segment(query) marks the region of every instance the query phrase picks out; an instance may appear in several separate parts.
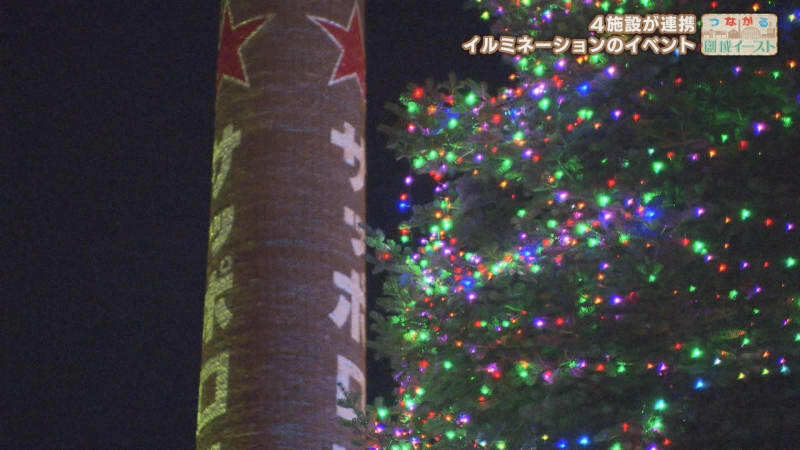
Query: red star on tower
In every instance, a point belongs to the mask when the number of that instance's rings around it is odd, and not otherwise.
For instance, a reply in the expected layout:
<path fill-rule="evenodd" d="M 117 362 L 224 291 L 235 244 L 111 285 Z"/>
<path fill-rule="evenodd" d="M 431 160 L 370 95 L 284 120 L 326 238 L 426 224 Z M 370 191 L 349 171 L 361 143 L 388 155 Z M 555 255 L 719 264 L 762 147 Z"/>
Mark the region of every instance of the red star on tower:
<path fill-rule="evenodd" d="M 328 84 L 332 85 L 341 81 L 353 78 L 358 82 L 363 97 L 366 91 L 366 70 L 364 49 L 360 24 L 358 3 L 355 2 L 346 28 L 337 23 L 324 18 L 308 15 L 309 19 L 322 28 L 341 50 L 340 55 Z"/>
<path fill-rule="evenodd" d="M 220 40 L 217 64 L 217 88 L 224 77 L 249 88 L 249 81 L 241 53 L 241 47 L 273 16 L 257 16 L 233 26 L 231 16 L 229 0 L 224 2 L 223 17 L 220 33 Z"/>

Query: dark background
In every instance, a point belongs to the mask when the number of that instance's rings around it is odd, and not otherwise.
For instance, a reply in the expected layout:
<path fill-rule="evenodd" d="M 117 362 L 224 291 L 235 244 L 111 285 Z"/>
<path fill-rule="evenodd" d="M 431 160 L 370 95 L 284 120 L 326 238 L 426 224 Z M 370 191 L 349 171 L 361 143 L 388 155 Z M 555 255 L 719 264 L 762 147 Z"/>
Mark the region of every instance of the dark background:
<path fill-rule="evenodd" d="M 0 10 L 0 66 L 3 72 L 3 173 L 0 183 L 3 210 L 1 299 L 4 387 L 0 425 L 0 448 L 108 448 L 191 449 L 194 445 L 208 230 L 216 54 L 220 2 L 151 1 L 103 2 L 61 0 L 13 2 Z M 490 33 L 476 10 L 462 10 L 463 0 L 367 0 L 366 33 L 368 76 L 368 224 L 391 232 L 402 217 L 395 205 L 407 167 L 384 148 L 386 140 L 375 128 L 393 120 L 383 103 L 396 100 L 408 83 L 447 79 L 449 72 L 500 87 L 511 69 L 496 56 L 469 56 L 459 46 L 473 35 Z M 385 365 L 368 358 L 369 397 L 391 393 L 390 373 Z M 373 307 L 380 281 L 374 277 L 369 282 L 368 303 Z"/>

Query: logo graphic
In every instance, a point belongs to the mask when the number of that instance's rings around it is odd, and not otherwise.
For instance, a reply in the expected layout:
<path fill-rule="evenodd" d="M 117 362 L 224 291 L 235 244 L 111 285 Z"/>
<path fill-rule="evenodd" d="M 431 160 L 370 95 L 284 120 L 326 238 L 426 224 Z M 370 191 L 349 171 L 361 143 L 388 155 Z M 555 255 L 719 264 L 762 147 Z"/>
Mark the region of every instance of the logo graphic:
<path fill-rule="evenodd" d="M 701 47 L 702 54 L 709 56 L 723 56 L 727 55 L 742 56 L 765 56 L 776 55 L 778 42 L 777 33 L 777 16 L 773 14 L 738 14 L 725 13 L 721 14 L 706 14 L 702 16 Z"/>

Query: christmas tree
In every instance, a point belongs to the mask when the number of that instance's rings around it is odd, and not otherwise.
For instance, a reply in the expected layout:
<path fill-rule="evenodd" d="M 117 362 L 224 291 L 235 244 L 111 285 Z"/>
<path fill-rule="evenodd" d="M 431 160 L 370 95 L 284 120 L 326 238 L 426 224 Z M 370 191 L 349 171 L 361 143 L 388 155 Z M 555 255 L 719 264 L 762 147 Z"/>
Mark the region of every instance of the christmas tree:
<path fill-rule="evenodd" d="M 511 36 L 509 86 L 492 95 L 484 86 L 466 80 L 410 87 L 395 107 L 399 122 L 388 129 L 392 148 L 414 168 L 398 206 L 410 215 L 389 240 L 373 232 L 376 270 L 389 273 L 380 302 L 384 314 L 372 314 L 378 353 L 391 359 L 397 385 L 396 403 L 371 405 L 350 424 L 360 430 L 364 449 L 677 448 L 797 448 L 800 444 L 797 379 L 794 374 L 800 350 L 800 199 L 797 119 L 800 87 L 796 66 L 799 14 L 784 2 L 616 0 L 593 1 L 471 0 L 481 18 L 493 21 L 496 43 L 503 49 L 503 36 Z M 778 51 L 776 56 L 713 56 L 710 44 L 700 52 L 701 16 L 719 13 L 776 14 Z M 411 187 L 431 182 L 434 200 L 414 204 Z M 492 53 L 493 44 L 478 36 L 464 51 Z M 625 35 L 616 26 L 633 26 L 637 19 L 655 28 Z M 582 38 L 590 50 L 573 52 Z M 674 22 L 656 14 L 674 14 Z"/>

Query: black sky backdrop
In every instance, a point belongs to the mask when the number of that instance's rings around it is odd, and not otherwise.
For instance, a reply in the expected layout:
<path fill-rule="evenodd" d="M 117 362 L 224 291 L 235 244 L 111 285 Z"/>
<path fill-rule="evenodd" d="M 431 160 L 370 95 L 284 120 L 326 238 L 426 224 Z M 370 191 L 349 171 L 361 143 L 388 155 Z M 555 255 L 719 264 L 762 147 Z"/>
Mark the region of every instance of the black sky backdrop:
<path fill-rule="evenodd" d="M 209 211 L 214 93 L 219 4 L 215 1 L 197 2 L 162 1 L 104 2 L 62 0 L 13 2 L 0 9 L 0 65 L 4 73 L 3 117 L 4 175 L 0 181 L 4 212 L 2 285 L 4 402 L 0 432 L 0 448 L 194 449 Z M 394 121 L 383 103 L 396 100 L 408 83 L 447 79 L 448 73 L 488 82 L 493 88 L 502 85 L 510 69 L 495 56 L 468 56 L 459 45 L 473 35 L 490 33 L 475 10 L 463 10 L 463 0 L 366 0 L 366 35 L 368 78 L 368 225 L 391 231 L 404 216 L 395 207 L 407 166 L 384 149 L 386 137 L 377 132 L 377 125 Z M 368 358 L 369 397 L 389 394 L 392 385 L 387 367 Z M 368 304 L 373 307 L 380 279 L 369 281 Z"/>

